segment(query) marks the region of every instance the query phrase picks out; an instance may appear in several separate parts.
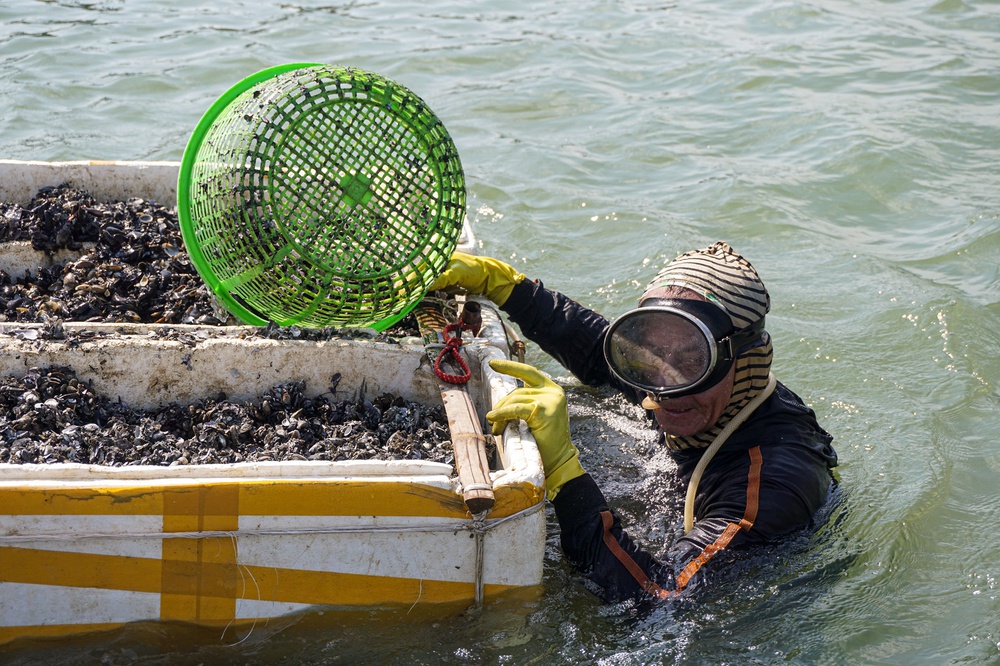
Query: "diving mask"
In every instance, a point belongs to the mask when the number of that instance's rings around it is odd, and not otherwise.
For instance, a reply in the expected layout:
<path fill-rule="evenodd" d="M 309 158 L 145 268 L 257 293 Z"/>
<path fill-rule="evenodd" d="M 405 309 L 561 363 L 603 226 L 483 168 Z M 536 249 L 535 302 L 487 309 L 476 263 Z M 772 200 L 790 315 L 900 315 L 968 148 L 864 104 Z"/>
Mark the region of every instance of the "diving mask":
<path fill-rule="evenodd" d="M 613 322 L 605 337 L 604 352 L 612 373 L 624 383 L 650 395 L 656 400 L 700 393 L 718 384 L 727 374 L 739 353 L 765 343 L 764 318 L 737 332 L 726 310 L 717 302 L 686 299 L 667 299 L 651 298 L 643 301 L 639 307 L 622 315 Z"/>

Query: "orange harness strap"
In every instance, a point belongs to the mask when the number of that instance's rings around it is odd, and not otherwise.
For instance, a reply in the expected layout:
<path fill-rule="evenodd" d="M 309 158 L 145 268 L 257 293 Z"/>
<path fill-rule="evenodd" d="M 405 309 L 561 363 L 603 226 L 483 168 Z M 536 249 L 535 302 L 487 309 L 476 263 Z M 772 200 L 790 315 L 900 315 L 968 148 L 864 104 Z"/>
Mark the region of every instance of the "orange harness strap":
<path fill-rule="evenodd" d="M 623 548 L 610 532 L 613 522 L 613 516 L 610 511 L 599 512 L 604 526 L 603 539 L 605 544 L 639 584 L 644 591 L 660 599 L 669 597 L 673 592 L 665 590 L 649 579 L 643 570 Z"/>
<path fill-rule="evenodd" d="M 699 555 L 690 561 L 678 576 L 674 590 L 665 590 L 649 579 L 646 574 L 611 534 L 610 530 L 613 524 L 613 516 L 608 510 L 600 513 L 604 529 L 603 540 L 607 547 L 630 573 L 644 591 L 658 598 L 665 599 L 683 590 L 697 572 L 720 551 L 727 547 L 740 530 L 748 531 L 753 526 L 758 511 L 762 457 L 759 446 L 749 450 L 751 461 L 748 477 L 747 498 L 744 516 L 738 523 L 734 522 L 730 523 L 714 542 L 705 547 Z"/>

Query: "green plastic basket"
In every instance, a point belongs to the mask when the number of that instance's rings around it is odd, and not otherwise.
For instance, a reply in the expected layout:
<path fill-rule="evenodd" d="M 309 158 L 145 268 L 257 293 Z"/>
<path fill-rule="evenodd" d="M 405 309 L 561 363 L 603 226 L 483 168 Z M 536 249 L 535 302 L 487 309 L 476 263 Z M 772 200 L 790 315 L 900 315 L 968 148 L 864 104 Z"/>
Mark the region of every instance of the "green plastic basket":
<path fill-rule="evenodd" d="M 185 149 L 178 182 L 178 214 L 185 246 L 198 272 L 226 309 L 248 324 L 387 328 L 409 313 L 447 264 L 458 242 L 465 215 L 465 179 L 457 151 L 444 126 L 423 101 L 406 88 L 377 74 L 348 67 L 300 63 L 269 68 L 245 79 L 221 96 L 204 115 Z"/>

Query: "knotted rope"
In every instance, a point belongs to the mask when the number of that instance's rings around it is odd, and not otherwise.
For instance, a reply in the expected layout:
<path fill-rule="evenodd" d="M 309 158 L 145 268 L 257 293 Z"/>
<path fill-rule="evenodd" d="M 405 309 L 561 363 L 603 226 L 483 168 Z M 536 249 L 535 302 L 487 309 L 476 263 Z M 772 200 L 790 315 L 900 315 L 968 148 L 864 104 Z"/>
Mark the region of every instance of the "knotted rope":
<path fill-rule="evenodd" d="M 461 331 L 472 330 L 474 326 L 461 322 L 446 325 L 442 333 L 444 340 L 444 347 L 439 354 L 434 365 L 435 374 L 443 381 L 453 384 L 466 384 L 471 377 L 471 371 L 459 352 L 462 342 Z M 440 367 L 447 354 L 451 354 L 454 361 L 461 369 L 463 374 L 459 375 L 449 374 Z M 458 334 L 452 337 L 448 337 L 457 330 Z"/>

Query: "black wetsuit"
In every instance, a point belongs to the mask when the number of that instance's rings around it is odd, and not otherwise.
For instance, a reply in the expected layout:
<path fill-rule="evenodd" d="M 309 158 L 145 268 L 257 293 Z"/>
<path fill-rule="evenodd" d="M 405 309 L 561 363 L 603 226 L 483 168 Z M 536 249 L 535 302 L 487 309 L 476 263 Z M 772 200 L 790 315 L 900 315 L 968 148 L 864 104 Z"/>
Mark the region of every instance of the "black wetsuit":
<path fill-rule="evenodd" d="M 553 502 L 561 530 L 561 544 L 566 555 L 599 589 L 606 602 L 651 595 L 666 599 L 689 585 L 702 566 L 722 549 L 763 542 L 807 526 L 829 492 L 837 456 L 831 444 L 832 437 L 819 426 L 813 413 L 794 393 L 779 383 L 771 396 L 732 434 L 710 462 L 699 484 L 694 506 L 695 527 L 672 546 L 665 560 L 659 561 L 640 548 L 622 528 L 589 473 L 565 483 Z M 523 333 L 586 384 L 609 384 L 622 391 L 629 399 L 639 404 L 643 396 L 616 381 L 609 371 L 601 349 L 609 320 L 559 293 L 547 289 L 538 281 L 526 280 L 517 285 L 502 308 Z M 703 449 L 671 451 L 685 485 L 690 478 Z"/>

